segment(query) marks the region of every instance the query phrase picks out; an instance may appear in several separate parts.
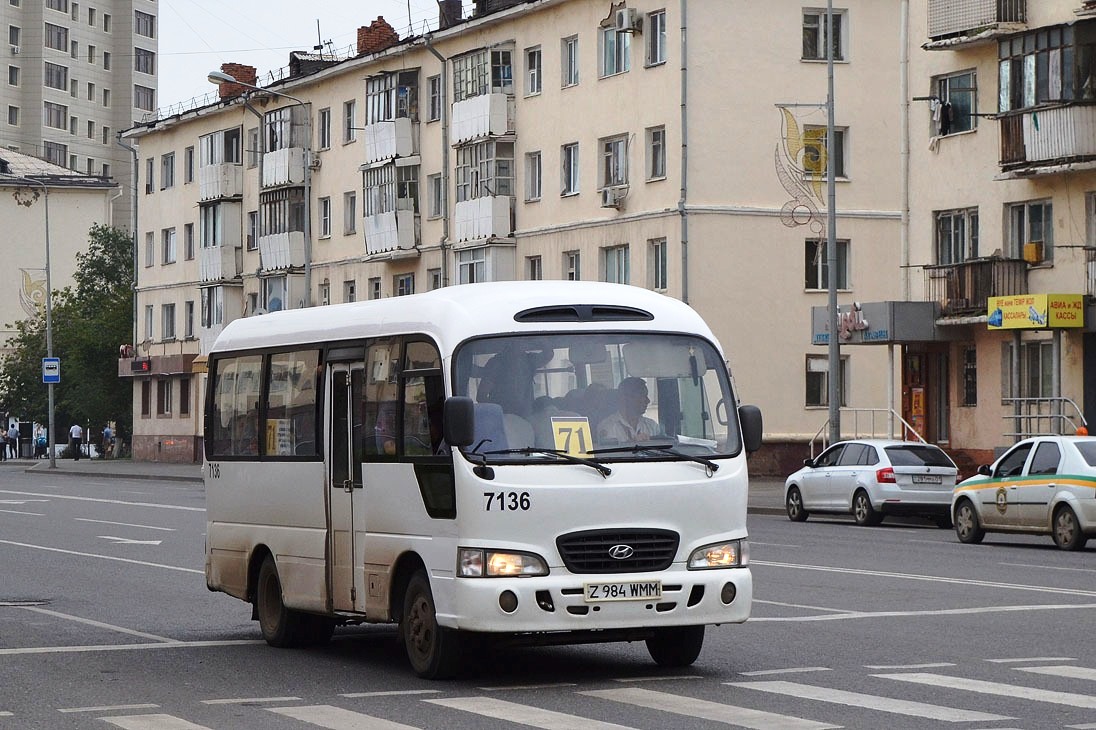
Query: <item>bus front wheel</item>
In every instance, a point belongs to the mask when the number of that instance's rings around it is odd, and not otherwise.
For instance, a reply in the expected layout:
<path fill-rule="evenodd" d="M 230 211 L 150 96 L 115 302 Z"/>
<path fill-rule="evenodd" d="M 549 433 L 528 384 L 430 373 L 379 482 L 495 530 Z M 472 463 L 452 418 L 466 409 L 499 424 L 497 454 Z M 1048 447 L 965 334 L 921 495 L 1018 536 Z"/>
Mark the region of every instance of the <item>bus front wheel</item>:
<path fill-rule="evenodd" d="M 411 578 L 406 589 L 400 625 L 400 632 L 410 664 L 415 672 L 421 677 L 429 679 L 443 679 L 453 676 L 459 668 L 461 652 L 459 632 L 438 625 L 435 605 L 426 572 L 419 569 Z"/>
<path fill-rule="evenodd" d="M 692 665 L 699 656 L 703 645 L 705 630 L 705 626 L 688 626 L 658 629 L 654 635 L 646 639 L 647 648 L 652 658 L 660 667 L 682 667 Z"/>
<path fill-rule="evenodd" d="M 272 556 L 267 556 L 260 569 L 256 586 L 255 605 L 261 632 L 265 641 L 273 647 L 292 647 L 300 644 L 305 630 L 303 615 L 285 607 L 282 596 L 282 589 L 275 562 Z"/>

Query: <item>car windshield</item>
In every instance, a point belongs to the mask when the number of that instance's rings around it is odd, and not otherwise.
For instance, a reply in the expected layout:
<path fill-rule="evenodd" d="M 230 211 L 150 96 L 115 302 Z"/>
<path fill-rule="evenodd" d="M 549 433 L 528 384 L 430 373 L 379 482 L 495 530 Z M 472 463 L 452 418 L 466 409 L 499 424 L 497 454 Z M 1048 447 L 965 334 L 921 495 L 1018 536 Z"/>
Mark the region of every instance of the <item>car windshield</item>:
<path fill-rule="evenodd" d="M 886 446 L 886 452 L 890 461 L 893 466 L 921 466 L 952 467 L 956 466 L 951 459 L 940 448 L 930 445 Z"/>
<path fill-rule="evenodd" d="M 475 403 L 476 439 L 470 448 L 490 461 L 565 461 L 527 449 L 553 450 L 599 461 L 666 460 L 736 454 L 741 448 L 735 401 L 725 365 L 712 344 L 695 336 L 632 332 L 604 333 L 563 333 L 483 338 L 464 343 L 454 356 L 454 395 L 471 397 Z"/>

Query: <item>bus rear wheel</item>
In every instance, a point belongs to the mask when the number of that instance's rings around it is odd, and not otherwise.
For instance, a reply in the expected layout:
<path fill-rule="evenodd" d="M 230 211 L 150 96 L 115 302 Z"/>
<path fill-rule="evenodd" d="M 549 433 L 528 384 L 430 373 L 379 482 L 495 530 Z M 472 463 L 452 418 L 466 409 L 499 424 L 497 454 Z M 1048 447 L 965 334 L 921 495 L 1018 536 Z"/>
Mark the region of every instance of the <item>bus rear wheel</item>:
<path fill-rule="evenodd" d="M 267 556 L 259 570 L 254 601 L 262 636 L 269 645 L 282 648 L 298 646 L 306 635 L 305 616 L 285 607 L 282 596 L 282 589 L 275 562 L 272 556 Z"/>
<path fill-rule="evenodd" d="M 682 667 L 692 665 L 699 656 L 703 645 L 705 630 L 705 626 L 689 626 L 658 629 L 654 635 L 646 639 L 646 644 L 648 651 L 652 658 L 660 667 Z"/>
<path fill-rule="evenodd" d="M 419 570 L 411 578 L 406 589 L 400 625 L 400 632 L 410 664 L 417 675 L 427 679 L 442 679 L 452 677 L 460 669 L 461 647 L 461 637 L 459 632 L 438 625 L 435 605 L 427 576 L 424 570 Z"/>

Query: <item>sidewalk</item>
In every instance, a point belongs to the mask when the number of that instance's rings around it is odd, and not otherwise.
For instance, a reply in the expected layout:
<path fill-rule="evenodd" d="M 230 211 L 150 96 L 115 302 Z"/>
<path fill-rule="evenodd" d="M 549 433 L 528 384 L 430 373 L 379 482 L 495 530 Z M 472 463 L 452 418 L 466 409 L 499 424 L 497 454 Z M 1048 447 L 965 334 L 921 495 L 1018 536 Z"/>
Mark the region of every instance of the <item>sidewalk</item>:
<path fill-rule="evenodd" d="M 13 462 L 26 466 L 26 473 L 44 476 L 63 475 L 81 477 L 145 479 L 164 481 L 203 481 L 202 464 L 187 464 L 135 461 L 128 459 L 93 459 L 83 458 L 78 461 L 70 459 L 56 459 L 56 468 L 50 469 L 48 460 L 17 459 Z M 752 514 L 784 514 L 783 479 L 760 476 L 750 478 L 748 502 L 748 512 Z"/>

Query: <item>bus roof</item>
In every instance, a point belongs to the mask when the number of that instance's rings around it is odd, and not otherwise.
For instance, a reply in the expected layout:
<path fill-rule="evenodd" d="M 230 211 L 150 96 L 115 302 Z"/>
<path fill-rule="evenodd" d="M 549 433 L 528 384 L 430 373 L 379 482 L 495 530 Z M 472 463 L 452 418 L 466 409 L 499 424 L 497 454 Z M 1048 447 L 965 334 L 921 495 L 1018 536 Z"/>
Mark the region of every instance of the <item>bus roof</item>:
<path fill-rule="evenodd" d="M 299 344 L 360 339 L 398 334 L 426 333 L 436 341 L 444 358 L 461 342 L 474 336 L 565 329 L 569 331 L 623 329 L 686 332 L 700 335 L 719 345 L 708 327 L 694 310 L 677 299 L 629 285 L 594 282 L 542 280 L 536 281 L 490 282 L 452 286 L 418 294 L 359 302 L 289 310 L 237 319 L 226 325 L 211 349 L 211 353 L 289 346 Z M 530 309 L 597 305 L 601 314 L 586 322 L 554 318 L 552 311 L 517 322 L 515 316 Z M 628 317 L 624 309 L 619 319 L 613 316 L 614 308 L 629 308 L 651 314 L 649 318 Z"/>

